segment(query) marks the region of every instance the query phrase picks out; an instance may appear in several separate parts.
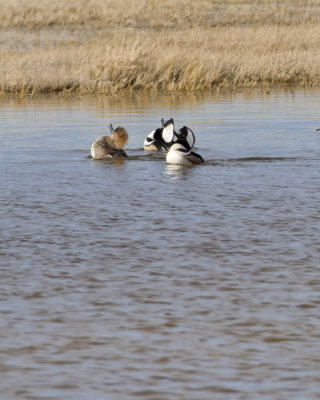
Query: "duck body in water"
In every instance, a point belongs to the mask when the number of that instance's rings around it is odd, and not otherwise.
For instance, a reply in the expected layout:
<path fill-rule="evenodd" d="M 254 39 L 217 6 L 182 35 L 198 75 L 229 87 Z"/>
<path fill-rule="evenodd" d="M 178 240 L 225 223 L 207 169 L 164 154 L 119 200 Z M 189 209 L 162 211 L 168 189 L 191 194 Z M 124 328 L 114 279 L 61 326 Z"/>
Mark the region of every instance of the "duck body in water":
<path fill-rule="evenodd" d="M 195 137 L 192 130 L 184 125 L 175 136 L 179 139 L 172 144 L 166 156 L 166 163 L 171 164 L 189 166 L 200 164 L 204 162 L 203 157 L 199 154 L 191 150 L 195 143 Z"/>
<path fill-rule="evenodd" d="M 127 155 L 123 149 L 128 141 L 128 134 L 125 128 L 119 126 L 114 130 L 112 124 L 110 124 L 109 128 L 112 134 L 108 136 L 101 136 L 94 141 L 91 147 L 91 154 L 94 159 L 103 159 L 112 158 L 127 157 Z"/>
<path fill-rule="evenodd" d="M 186 166 L 191 166 L 203 163 L 204 161 L 201 155 L 193 151 L 182 141 L 179 140 L 171 146 L 169 151 L 166 156 L 166 162 L 169 164 L 181 165 Z"/>

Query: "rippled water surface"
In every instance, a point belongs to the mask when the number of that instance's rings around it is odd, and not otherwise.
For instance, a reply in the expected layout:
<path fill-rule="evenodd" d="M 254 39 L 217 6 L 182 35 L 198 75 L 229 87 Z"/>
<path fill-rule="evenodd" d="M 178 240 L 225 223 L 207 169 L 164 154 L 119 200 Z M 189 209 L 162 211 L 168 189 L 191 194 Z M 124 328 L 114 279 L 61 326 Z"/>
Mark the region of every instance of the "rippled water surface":
<path fill-rule="evenodd" d="M 314 130 L 320 126 L 320 90 L 303 92 L 257 92 L 205 97 L 200 95 L 120 98 L 0 100 L 1 177 L 0 182 L 1 231 L 0 236 L 0 399 L 281 399 L 319 399 L 320 283 L 320 133 Z M 177 129 L 185 124 L 195 130 L 197 151 L 207 160 L 205 164 L 191 168 L 167 167 L 163 154 L 148 155 L 141 148 L 148 132 L 159 126 L 162 117 L 175 119 Z M 92 141 L 106 132 L 106 124 L 126 126 L 130 136 L 127 150 L 129 157 L 123 161 L 95 161 L 88 158 Z"/>

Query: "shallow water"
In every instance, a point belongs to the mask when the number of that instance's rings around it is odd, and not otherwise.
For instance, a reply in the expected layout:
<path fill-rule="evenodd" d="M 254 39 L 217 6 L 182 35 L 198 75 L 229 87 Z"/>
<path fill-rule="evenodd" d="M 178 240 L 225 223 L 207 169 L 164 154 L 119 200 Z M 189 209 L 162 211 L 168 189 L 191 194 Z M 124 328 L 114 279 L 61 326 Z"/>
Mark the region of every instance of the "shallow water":
<path fill-rule="evenodd" d="M 320 126 L 320 90 L 264 93 L 258 91 L 206 97 L 200 95 L 120 98 L 0 100 L 1 181 L 0 304 L 0 399 L 15 399 L 319 399 L 320 281 L 320 222 L 319 211 L 320 133 L 314 130 Z M 196 149 L 206 160 L 206 164 L 190 168 L 167 166 L 162 154 L 147 155 L 141 148 L 145 137 L 163 118 L 174 117 L 177 127 L 187 124 L 196 134 Z M 108 122 L 125 126 L 129 130 L 128 159 L 121 161 L 95 161 L 87 157 L 93 140 L 105 132 Z"/>

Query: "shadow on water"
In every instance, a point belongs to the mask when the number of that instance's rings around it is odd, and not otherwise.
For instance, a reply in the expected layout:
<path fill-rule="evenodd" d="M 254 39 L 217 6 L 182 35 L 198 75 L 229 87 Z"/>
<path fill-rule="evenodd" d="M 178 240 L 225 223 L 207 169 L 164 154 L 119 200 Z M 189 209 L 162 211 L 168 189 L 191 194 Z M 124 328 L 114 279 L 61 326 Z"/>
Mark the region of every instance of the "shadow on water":
<path fill-rule="evenodd" d="M 229 158 L 223 159 L 219 158 L 213 159 L 205 159 L 204 163 L 200 165 L 183 166 L 181 165 L 172 165 L 172 170 L 179 170 L 187 168 L 201 167 L 205 165 L 217 165 L 229 163 L 262 163 L 285 162 L 292 162 L 304 159 L 301 157 L 258 157 L 254 157 L 233 158 Z M 128 157 L 124 158 L 109 158 L 101 160 L 93 160 L 92 156 L 88 154 L 87 158 L 94 161 L 103 162 L 107 164 L 121 162 L 119 163 L 134 161 L 165 161 L 166 157 L 166 152 L 147 152 L 140 149 L 131 149 L 127 151 Z M 134 154 L 140 151 L 144 152 L 141 154 Z"/>
<path fill-rule="evenodd" d="M 139 148 L 135 149 L 126 149 L 127 157 L 121 158 L 114 158 L 110 157 L 105 159 L 99 160 L 94 160 L 92 156 L 87 154 L 87 158 L 93 161 L 98 162 L 113 163 L 117 161 L 123 161 L 121 162 L 132 161 L 161 161 L 165 160 L 166 156 L 166 152 L 156 152 L 158 151 L 150 152 L 144 151 L 143 149 Z M 83 150 L 80 151 L 83 152 Z"/>
<path fill-rule="evenodd" d="M 231 165 L 234 163 L 271 163 L 292 162 L 293 162 L 304 159 L 300 157 L 245 157 L 243 158 L 232 158 L 222 159 L 218 158 L 216 159 L 206 160 L 205 163 L 207 165 L 213 165 L 213 166 L 230 164 Z"/>

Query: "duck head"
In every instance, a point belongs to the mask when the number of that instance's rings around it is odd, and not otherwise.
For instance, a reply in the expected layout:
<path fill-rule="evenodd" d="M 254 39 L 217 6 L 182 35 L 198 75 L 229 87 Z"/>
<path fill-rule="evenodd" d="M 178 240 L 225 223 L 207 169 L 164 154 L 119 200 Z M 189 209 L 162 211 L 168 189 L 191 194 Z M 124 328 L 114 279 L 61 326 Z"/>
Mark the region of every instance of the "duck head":
<path fill-rule="evenodd" d="M 178 141 L 182 143 L 182 144 L 186 144 L 189 149 L 190 149 L 194 146 L 195 142 L 195 137 L 193 131 L 189 128 L 185 126 L 183 126 L 183 127 L 179 129 L 178 133 L 174 132 L 174 135 L 177 137 Z"/>
<path fill-rule="evenodd" d="M 111 137 L 113 141 L 114 145 L 115 148 L 120 150 L 124 148 L 128 141 L 128 134 L 125 128 L 119 126 L 115 129 L 114 130 L 112 124 L 110 124 L 109 127 L 111 131 Z"/>

